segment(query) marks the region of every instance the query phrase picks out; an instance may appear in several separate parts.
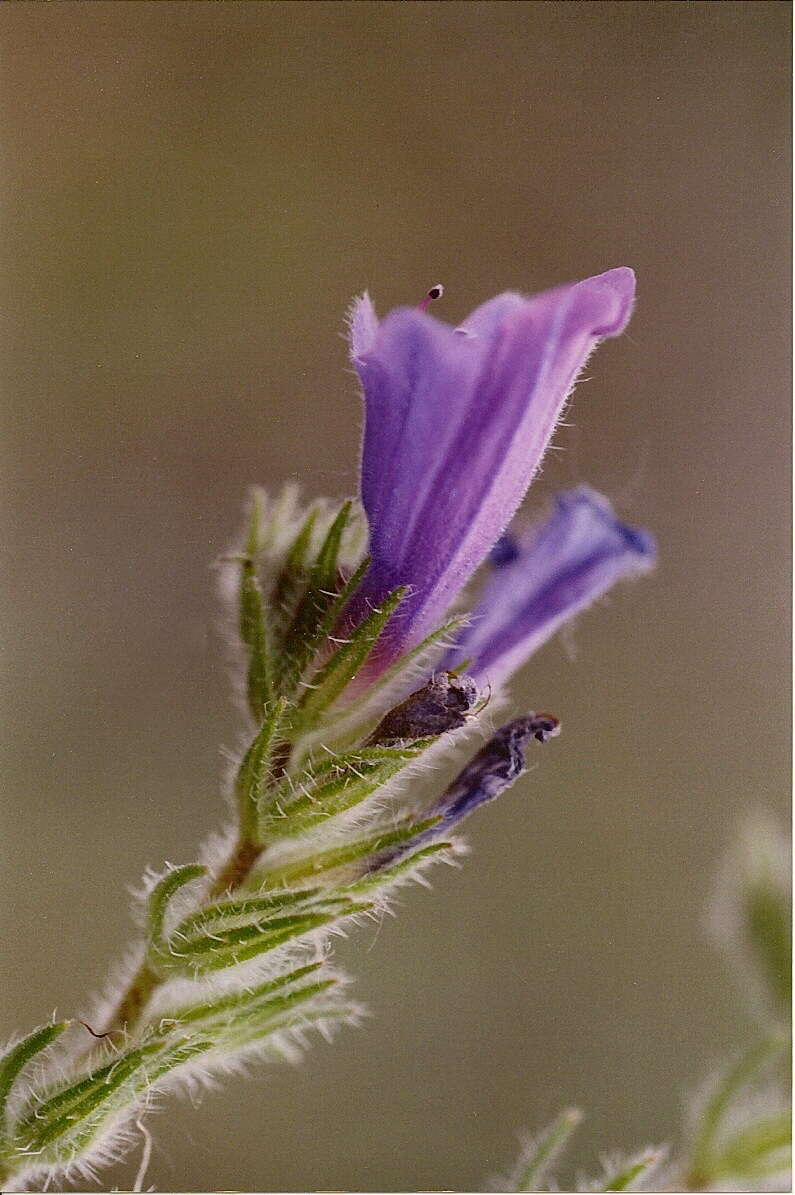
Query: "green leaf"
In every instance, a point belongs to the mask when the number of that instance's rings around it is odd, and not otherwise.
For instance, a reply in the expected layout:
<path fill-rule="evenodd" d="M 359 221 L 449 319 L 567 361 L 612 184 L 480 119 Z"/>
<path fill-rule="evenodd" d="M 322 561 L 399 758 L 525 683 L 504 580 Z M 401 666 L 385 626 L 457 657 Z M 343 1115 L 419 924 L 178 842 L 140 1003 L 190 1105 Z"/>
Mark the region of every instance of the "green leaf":
<path fill-rule="evenodd" d="M 307 684 L 307 693 L 299 704 L 297 715 L 297 727 L 303 732 L 314 727 L 325 712 L 347 687 L 367 660 L 384 628 L 404 597 L 407 591 L 405 587 L 400 587 L 392 592 L 384 601 L 379 609 L 372 611 L 350 634 L 348 641 L 343 643 Z"/>
<path fill-rule="evenodd" d="M 307 911 L 260 919 L 259 921 L 175 941 L 173 937 L 170 942 L 170 954 L 161 965 L 176 971 L 197 975 L 235 966 L 276 948 L 293 939 L 298 938 L 344 917 L 369 911 L 370 905 L 341 902 L 327 911 Z"/>
<path fill-rule="evenodd" d="M 37 1161 L 62 1164 L 69 1162 L 90 1146 L 110 1120 L 122 1110 L 132 1106 L 162 1078 L 215 1046 L 211 1040 L 195 1038 L 180 1041 L 165 1048 L 161 1041 L 151 1042 L 131 1050 L 91 1073 L 68 1084 L 44 1100 L 34 1103 L 31 1110 L 15 1129 L 15 1144 L 21 1154 L 39 1154 Z"/>
<path fill-rule="evenodd" d="M 277 751 L 288 703 L 284 697 L 264 709 L 264 721 L 240 764 L 235 785 L 235 793 L 239 816 L 240 838 L 247 842 L 258 842 L 259 809 L 269 781 L 273 779 L 271 771 L 275 755 Z"/>
<path fill-rule="evenodd" d="M 43 1026 L 35 1030 L 5 1052 L 0 1059 L 0 1122 L 5 1126 L 8 1100 L 17 1078 L 30 1061 L 57 1039 L 69 1025 L 70 1021 L 61 1021 Z"/>
<path fill-rule="evenodd" d="M 159 1045 L 135 1047 L 92 1071 L 51 1090 L 41 1098 L 33 1098 L 15 1128 L 15 1135 L 20 1139 L 30 1138 L 30 1148 L 40 1148 L 57 1137 L 60 1133 L 73 1127 L 78 1121 L 94 1112 L 126 1082 L 134 1072 L 145 1064 L 146 1060 L 160 1049 Z"/>
<path fill-rule="evenodd" d="M 263 842 L 269 837 L 301 834 L 314 826 L 354 807 L 383 786 L 424 750 L 432 740 L 419 740 L 413 744 L 391 747 L 364 748 L 351 753 L 328 758 L 313 773 L 306 774 L 299 780 L 289 778 L 271 792 L 260 822 L 260 837 Z"/>
<path fill-rule="evenodd" d="M 439 819 L 433 818 L 418 823 L 405 822 L 391 830 L 383 830 L 368 837 L 344 844 L 338 847 L 312 854 L 266 872 L 261 880 L 270 887 L 279 888 L 319 876 L 344 866 L 361 863 L 389 848 L 405 843 L 438 823 Z"/>
<path fill-rule="evenodd" d="M 189 915 L 176 928 L 171 936 L 175 951 L 179 951 L 179 942 L 201 933 L 208 934 L 222 930 L 238 928 L 243 925 L 260 924 L 269 916 L 284 914 L 288 910 L 294 910 L 307 905 L 323 892 L 320 888 L 289 891 L 225 901 L 209 906 Z"/>
<path fill-rule="evenodd" d="M 174 895 L 184 886 L 206 874 L 206 868 L 198 864 L 189 864 L 172 869 L 161 878 L 148 897 L 147 906 L 147 922 L 150 941 L 156 949 L 161 945 L 164 923 L 168 907 Z"/>
<path fill-rule="evenodd" d="M 251 492 L 250 514 L 245 549 L 246 555 L 256 560 L 262 548 L 262 537 L 263 519 L 267 501 L 266 496 L 262 490 L 254 487 Z"/>
<path fill-rule="evenodd" d="M 395 881 L 413 872 L 417 866 L 433 857 L 452 850 L 452 843 L 443 841 L 431 844 L 401 858 L 395 863 L 366 875 L 359 880 L 345 886 L 344 891 L 352 895 L 364 894 L 389 888 Z"/>
<path fill-rule="evenodd" d="M 251 989 L 244 989 L 232 992 L 213 1000 L 174 1008 L 162 1014 L 160 1021 L 161 1028 L 155 1030 L 159 1036 L 170 1034 L 174 1029 L 193 1024 L 198 1024 L 228 1015 L 233 1015 L 242 1008 L 262 1002 L 266 1003 L 286 988 L 315 973 L 325 965 L 321 962 L 314 962 L 295 969 L 272 980 L 267 981 Z M 323 983 L 334 983 L 333 979 Z M 302 993 L 308 989 L 301 988 Z"/>
<path fill-rule="evenodd" d="M 511 1189 L 517 1192 L 529 1192 L 539 1190 L 562 1153 L 575 1129 L 582 1122 L 582 1113 L 577 1109 L 566 1109 L 524 1147 L 513 1176 Z"/>

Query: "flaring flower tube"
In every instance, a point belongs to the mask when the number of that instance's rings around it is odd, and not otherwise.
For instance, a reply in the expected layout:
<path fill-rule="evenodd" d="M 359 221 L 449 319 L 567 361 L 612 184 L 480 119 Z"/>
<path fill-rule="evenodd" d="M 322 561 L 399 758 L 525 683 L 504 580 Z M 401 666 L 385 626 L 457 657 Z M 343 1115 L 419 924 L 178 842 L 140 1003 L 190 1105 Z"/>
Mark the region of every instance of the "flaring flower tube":
<path fill-rule="evenodd" d="M 607 499 L 585 485 L 556 497 L 553 514 L 520 542 L 505 539 L 493 553 L 494 569 L 480 596 L 471 623 L 443 664 L 448 668 L 467 657 L 469 671 L 479 683 L 499 684 L 508 677 L 567 621 L 608 591 L 620 579 L 647 571 L 655 564 L 656 549 L 653 538 L 645 531 L 620 523 Z"/>
<path fill-rule="evenodd" d="M 630 317 L 635 287 L 634 272 L 623 267 L 528 298 L 507 292 L 482 305 L 457 329 L 418 309 L 398 308 L 380 323 L 367 294 L 355 302 L 350 319 L 351 356 L 364 390 L 365 422 L 361 470 L 362 497 L 369 524 L 371 565 L 355 601 L 354 616 L 379 603 L 395 587 L 406 584 L 411 589 L 379 647 L 381 667 L 435 628 L 510 521 L 536 472 L 577 375 L 599 340 L 619 335 Z"/>

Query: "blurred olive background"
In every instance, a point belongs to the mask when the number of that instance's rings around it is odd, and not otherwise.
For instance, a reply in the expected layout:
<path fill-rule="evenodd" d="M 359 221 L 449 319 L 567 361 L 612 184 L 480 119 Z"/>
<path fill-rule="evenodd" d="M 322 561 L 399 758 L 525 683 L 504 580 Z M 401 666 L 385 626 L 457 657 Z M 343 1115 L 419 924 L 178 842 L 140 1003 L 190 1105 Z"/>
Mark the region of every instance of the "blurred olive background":
<path fill-rule="evenodd" d="M 515 1133 L 574 1101 L 588 1109 L 575 1160 L 594 1169 L 597 1149 L 672 1138 L 678 1130 L 683 1092 L 750 1029 L 741 1001 L 701 932 L 714 869 L 743 810 L 760 806 L 786 814 L 789 787 L 787 669 L 789 376 L 789 5 L 776 3 L 12 3 L 2 7 L 2 289 L 6 558 L 2 1024 L 6 1033 L 83 1008 L 130 933 L 127 891 L 148 864 L 191 860 L 202 836 L 221 820 L 222 747 L 237 743 L 212 562 L 236 534 L 247 485 L 300 478 L 309 495 L 354 492 L 361 410 L 340 334 L 350 296 L 368 286 L 381 309 L 418 299 L 438 279 L 448 288 L 437 314 L 453 322 L 500 289 L 533 290 L 628 263 L 639 273 L 639 304 L 628 334 L 598 352 L 526 507 L 537 511 L 555 490 L 586 480 L 612 496 L 624 515 L 659 536 L 660 569 L 581 618 L 571 643 L 550 643 L 515 684 L 517 704 L 556 711 L 565 735 L 534 758 L 531 776 L 470 826 L 475 853 L 462 872 L 438 872 L 433 891 L 407 893 L 399 919 L 364 931 L 343 952 L 375 1017 L 331 1046 L 318 1045 L 301 1068 L 275 1067 L 160 1115 L 149 1182 L 159 1189 L 474 1189 L 515 1155 Z M 138 1152 L 105 1179 L 130 1188 Z"/>

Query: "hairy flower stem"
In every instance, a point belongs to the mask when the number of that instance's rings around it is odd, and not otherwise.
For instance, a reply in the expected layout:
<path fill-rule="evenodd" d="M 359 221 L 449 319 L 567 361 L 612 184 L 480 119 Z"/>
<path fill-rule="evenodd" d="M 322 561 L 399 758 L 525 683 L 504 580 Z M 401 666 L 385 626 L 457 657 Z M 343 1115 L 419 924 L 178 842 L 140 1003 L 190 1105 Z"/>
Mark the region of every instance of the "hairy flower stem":
<path fill-rule="evenodd" d="M 145 960 L 134 975 L 122 996 L 116 1009 L 104 1029 L 105 1033 L 129 1033 L 134 1030 L 150 997 L 162 981 Z M 219 870 L 209 891 L 208 900 L 213 901 L 235 890 L 245 881 L 265 847 L 241 835 L 226 861 Z M 275 753 L 269 770 L 271 782 L 275 783 L 285 775 L 292 747 L 285 742 Z"/>
<path fill-rule="evenodd" d="M 145 961 L 134 975 L 123 995 L 116 1009 L 105 1028 L 104 1033 L 128 1032 L 134 1028 L 149 997 L 161 981 Z"/>
<path fill-rule="evenodd" d="M 210 897 L 214 899 L 222 896 L 238 887 L 247 877 L 252 868 L 262 853 L 263 847 L 245 839 L 240 839 L 236 845 L 230 856 L 217 875 L 210 892 Z"/>

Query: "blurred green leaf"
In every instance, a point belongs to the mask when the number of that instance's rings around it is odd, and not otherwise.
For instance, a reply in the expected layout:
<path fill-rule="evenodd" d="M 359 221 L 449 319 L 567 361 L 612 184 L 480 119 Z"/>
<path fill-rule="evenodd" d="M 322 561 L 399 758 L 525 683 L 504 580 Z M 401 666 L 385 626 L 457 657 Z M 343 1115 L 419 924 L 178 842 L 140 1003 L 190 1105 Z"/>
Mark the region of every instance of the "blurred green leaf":
<path fill-rule="evenodd" d="M 710 1184 L 721 1155 L 720 1135 L 727 1115 L 737 1100 L 749 1093 L 772 1060 L 781 1054 L 784 1044 L 784 1036 L 771 1036 L 756 1042 L 719 1075 L 713 1083 L 712 1091 L 704 1101 L 699 1114 L 688 1170 L 688 1182 L 690 1187 L 697 1190 Z"/>
<path fill-rule="evenodd" d="M 551 1170 L 561 1155 L 575 1129 L 582 1122 L 582 1113 L 577 1109 L 566 1109 L 524 1147 L 514 1172 L 511 1187 L 517 1192 L 527 1192 L 538 1191 L 548 1178 Z"/>
<path fill-rule="evenodd" d="M 791 1162 L 791 1146 L 792 1126 L 790 1113 L 783 1110 L 754 1120 L 744 1126 L 722 1146 L 712 1162 L 711 1172 L 713 1179 L 732 1176 L 739 1178 L 758 1178 L 770 1173 L 777 1173 L 789 1169 Z"/>
<path fill-rule="evenodd" d="M 763 875 L 750 882 L 744 896 L 749 935 L 762 977 L 771 995 L 772 1002 L 786 1017 L 790 1014 L 792 1001 L 792 954 L 791 909 L 787 891 L 773 881 L 773 877 Z"/>
<path fill-rule="evenodd" d="M 650 1147 L 638 1154 L 626 1159 L 618 1159 L 608 1166 L 603 1182 L 596 1189 L 605 1192 L 614 1192 L 635 1190 L 650 1177 L 651 1173 L 659 1166 L 667 1151 L 659 1148 Z"/>

